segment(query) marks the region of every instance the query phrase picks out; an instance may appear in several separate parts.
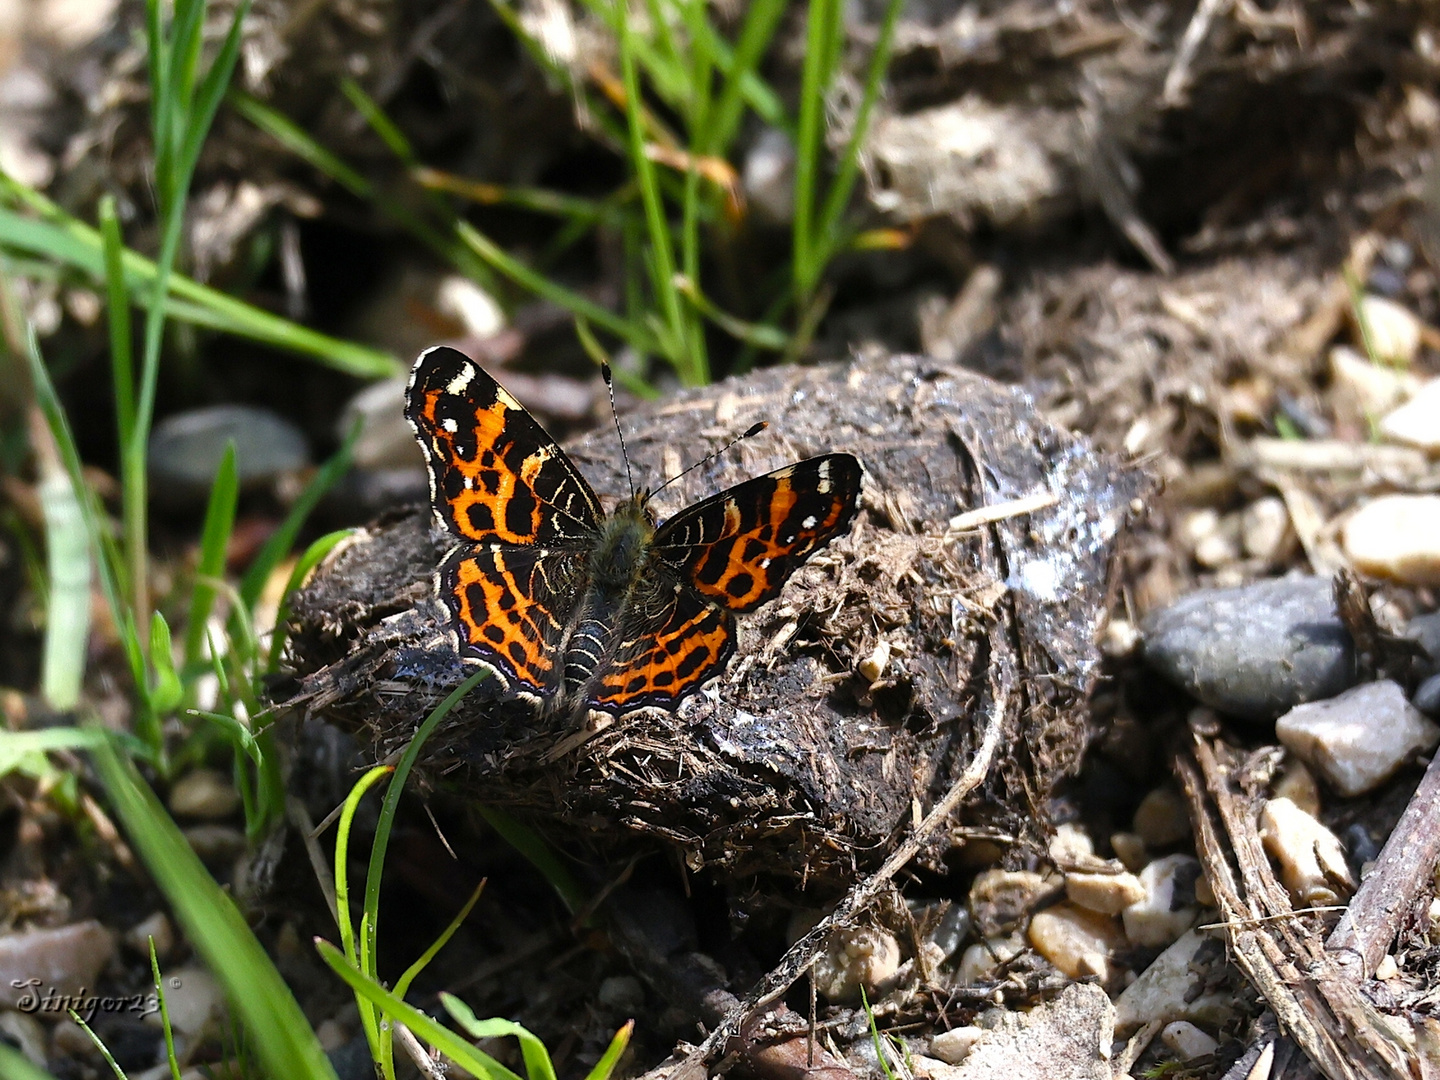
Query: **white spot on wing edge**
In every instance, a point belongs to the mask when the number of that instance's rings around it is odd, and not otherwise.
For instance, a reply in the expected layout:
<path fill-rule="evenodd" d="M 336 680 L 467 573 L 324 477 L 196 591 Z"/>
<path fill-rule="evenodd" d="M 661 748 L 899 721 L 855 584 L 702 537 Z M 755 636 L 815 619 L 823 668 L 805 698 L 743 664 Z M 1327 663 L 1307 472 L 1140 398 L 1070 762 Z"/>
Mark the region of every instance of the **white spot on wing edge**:
<path fill-rule="evenodd" d="M 452 378 L 446 386 L 446 392 L 452 395 L 461 395 L 466 391 L 475 374 L 474 364 L 467 361 L 460 372 Z"/>

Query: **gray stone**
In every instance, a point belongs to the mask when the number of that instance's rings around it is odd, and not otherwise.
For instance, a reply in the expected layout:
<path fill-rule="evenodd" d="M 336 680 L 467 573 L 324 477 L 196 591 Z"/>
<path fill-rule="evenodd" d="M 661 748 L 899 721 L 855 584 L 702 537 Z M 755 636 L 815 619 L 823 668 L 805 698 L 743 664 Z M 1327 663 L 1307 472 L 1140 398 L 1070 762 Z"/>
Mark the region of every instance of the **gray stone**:
<path fill-rule="evenodd" d="M 1440 727 L 1425 717 L 1406 700 L 1399 684 L 1385 680 L 1361 685 L 1332 699 L 1299 705 L 1277 720 L 1276 736 L 1283 745 L 1308 765 L 1343 796 L 1354 797 L 1377 787 L 1417 753 L 1432 750 L 1440 740 Z"/>
<path fill-rule="evenodd" d="M 96 979 L 114 951 L 114 937 L 98 921 L 88 920 L 51 929 L 38 929 L 0 935 L 0 1007 L 48 1015 L 54 1020 L 65 1014 L 65 1005 L 53 1003 L 67 995 L 82 995 L 95 992 Z"/>
<path fill-rule="evenodd" d="M 1321 576 L 1264 580 L 1235 588 L 1203 590 L 1184 596 L 1168 607 L 1150 614 L 1141 627 L 1145 656 L 1149 663 L 1205 704 L 1230 715 L 1256 721 L 1270 721 L 1298 703 L 1334 696 L 1353 684 L 1355 673 L 1353 643 L 1334 610 L 1331 581 Z"/>
<path fill-rule="evenodd" d="M 237 472 L 242 487 L 258 485 L 305 467 L 310 461 L 305 438 L 295 426 L 270 410 L 242 405 L 227 405 L 193 410 L 173 415 L 158 423 L 150 439 L 148 462 L 152 487 L 156 498 L 177 506 L 206 499 L 228 444 L 235 443 Z"/>
<path fill-rule="evenodd" d="M 1422 665 L 1427 674 L 1440 673 L 1440 610 L 1417 616 L 1410 620 L 1406 628 L 1405 635 L 1419 643 L 1426 651 L 1429 657 L 1429 661 L 1422 661 Z"/>
<path fill-rule="evenodd" d="M 1440 673 L 1430 677 L 1420 684 L 1412 699 L 1412 704 L 1420 711 L 1432 717 L 1440 717 Z"/>

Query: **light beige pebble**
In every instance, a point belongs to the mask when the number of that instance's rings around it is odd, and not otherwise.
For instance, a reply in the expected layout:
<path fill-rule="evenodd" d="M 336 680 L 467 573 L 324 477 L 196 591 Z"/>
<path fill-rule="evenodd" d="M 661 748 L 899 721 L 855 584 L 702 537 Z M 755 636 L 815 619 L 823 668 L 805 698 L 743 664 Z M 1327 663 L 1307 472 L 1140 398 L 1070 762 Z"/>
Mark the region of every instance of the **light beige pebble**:
<path fill-rule="evenodd" d="M 1319 786 L 1313 773 L 1302 761 L 1290 755 L 1279 775 L 1272 785 L 1272 796 L 1276 798 L 1288 798 L 1301 809 L 1312 816 L 1318 817 L 1322 808 Z"/>
<path fill-rule="evenodd" d="M 1206 967 L 1218 969 L 1224 964 L 1225 952 L 1222 944 L 1190 929 L 1171 945 L 1121 993 L 1116 1002 L 1116 1032 L 1121 1037 L 1126 1037 L 1142 1025 L 1155 1021 L 1166 1023 L 1177 1020 L 1187 1020 L 1213 1027 L 1221 1026 L 1233 1016 L 1234 996 L 1227 990 L 1201 992 L 1207 981 Z"/>
<path fill-rule="evenodd" d="M 1214 529 L 1194 542 L 1193 556 L 1199 565 L 1208 569 L 1216 569 L 1227 566 L 1237 561 L 1241 555 L 1241 520 L 1238 514 L 1226 514 L 1219 518 Z"/>
<path fill-rule="evenodd" d="M 1440 727 L 1425 717 L 1407 701 L 1399 685 L 1388 679 L 1357 686 L 1334 698 L 1295 706 L 1275 723 L 1278 740 L 1344 797 L 1351 797 L 1375 789 L 1415 755 L 1433 749 L 1440 741 Z"/>
<path fill-rule="evenodd" d="M 1066 898 L 1078 906 L 1104 915 L 1117 915 L 1125 908 L 1144 898 L 1146 891 L 1144 886 L 1134 873 L 1126 872 L 1116 873 L 1069 872 L 1066 875 Z"/>
<path fill-rule="evenodd" d="M 174 946 L 175 940 L 174 930 L 165 913 L 157 911 L 125 932 L 123 940 L 126 947 L 143 956 L 149 956 L 150 943 L 153 938 L 157 958 L 161 960 L 167 958 Z"/>
<path fill-rule="evenodd" d="M 209 972 L 199 966 L 189 966 L 162 973 L 165 1003 L 171 1025 L 176 1032 L 188 1036 L 199 1036 L 211 1021 L 223 1014 L 224 998 L 219 984 Z M 158 1027 L 162 1024 L 160 1011 L 145 1015 L 145 1023 Z"/>
<path fill-rule="evenodd" d="M 215 824 L 202 824 L 183 829 L 182 834 L 196 854 L 203 860 L 216 862 L 233 859 L 245 851 L 246 841 L 243 832 L 231 826 Z"/>
<path fill-rule="evenodd" d="M 1126 935 L 1133 944 L 1152 947 L 1167 945 L 1179 938 L 1192 926 L 1198 914 L 1198 906 L 1195 900 L 1195 884 L 1201 875 L 1199 862 L 1192 855 L 1174 854 L 1153 861 L 1140 872 L 1139 879 L 1145 891 L 1144 897 L 1124 910 L 1121 914 Z"/>
<path fill-rule="evenodd" d="M 979 933 L 983 936 L 989 937 L 1018 926 L 1041 901 L 1059 890 L 1061 884 L 1033 871 L 1012 871 L 993 869 L 978 874 L 972 884 L 969 895 L 969 907 Z"/>
<path fill-rule="evenodd" d="M 976 1026 L 970 1025 L 953 1029 L 934 1035 L 930 1041 L 930 1051 L 933 1056 L 951 1065 L 959 1065 L 978 1041 L 985 1035 L 985 1030 Z"/>
<path fill-rule="evenodd" d="M 1028 947 L 1024 934 L 1018 931 L 1010 934 L 987 938 L 966 948 L 957 967 L 956 976 L 961 986 L 971 986 L 991 981 L 998 968 L 1016 958 Z"/>
<path fill-rule="evenodd" d="M 1149 858 L 1143 838 L 1136 832 L 1116 832 L 1110 836 L 1110 845 L 1116 856 L 1127 869 L 1137 873 L 1145 865 Z"/>
<path fill-rule="evenodd" d="M 1296 905 L 1303 907 L 1333 905 L 1341 898 L 1341 889 L 1347 895 L 1354 891 L 1355 885 L 1345 860 L 1345 853 L 1339 839 L 1324 825 L 1287 798 L 1269 799 L 1264 805 L 1259 816 L 1259 830 L 1265 848 L 1280 866 L 1282 881 Z"/>
<path fill-rule="evenodd" d="M 963 1070 L 938 1058 L 932 1057 L 909 1050 L 906 1054 L 905 1059 L 914 1080 L 964 1080 Z M 873 1064 L 867 1059 L 866 1064 L 867 1068 L 860 1075 L 872 1074 L 878 1067 L 878 1059 Z M 903 1074 L 894 1068 L 892 1057 L 892 1072 L 898 1076 Z"/>
<path fill-rule="evenodd" d="M 1376 966 L 1374 977 L 1379 980 L 1389 980 L 1400 976 L 1400 969 L 1393 955 L 1387 953 Z"/>
<path fill-rule="evenodd" d="M 1440 453 L 1440 379 L 1430 379 L 1419 387 L 1411 400 L 1386 414 L 1378 425 L 1383 436 L 1393 441 L 1415 446 L 1430 453 Z"/>
<path fill-rule="evenodd" d="M 893 979 L 900 966 L 901 958 L 899 943 L 894 936 L 878 928 L 861 926 L 838 931 L 831 936 L 826 948 L 810 970 L 817 991 L 833 1002 L 859 1002 L 862 988 L 872 997 Z"/>
<path fill-rule="evenodd" d="M 1111 955 L 1125 943 L 1120 928 L 1114 919 L 1076 906 L 1067 902 L 1062 902 L 1035 914 L 1028 927 L 1028 936 L 1031 946 L 1070 978 L 1097 977 L 1102 983 L 1109 980 Z"/>
<path fill-rule="evenodd" d="M 1249 504 L 1241 514 L 1241 545 L 1247 556 L 1269 563 L 1278 560 L 1284 553 L 1293 537 L 1288 510 L 1283 500 L 1275 496 L 1264 496 Z"/>
<path fill-rule="evenodd" d="M 51 1050 L 56 1057 L 62 1060 L 71 1061 L 88 1057 L 100 1057 L 100 1051 L 91 1037 L 81 1026 L 68 1017 L 56 1024 L 51 1036 Z"/>
<path fill-rule="evenodd" d="M 1336 345 L 1329 353 L 1331 389 L 1338 407 L 1350 407 L 1356 419 L 1379 417 L 1404 401 L 1418 388 L 1419 381 L 1414 375 L 1395 366 L 1374 363 L 1366 356 L 1350 346 Z"/>
<path fill-rule="evenodd" d="M 1187 805 L 1179 792 L 1169 786 L 1162 786 L 1147 793 L 1137 808 L 1133 817 L 1132 828 L 1149 848 L 1162 848 L 1183 840 L 1189 836 L 1192 828 Z"/>
<path fill-rule="evenodd" d="M 1345 554 L 1360 571 L 1411 585 L 1440 585 L 1440 494 L 1390 494 L 1373 499 L 1359 507 L 1344 524 L 1341 541 Z"/>
<path fill-rule="evenodd" d="M 1182 1062 L 1206 1056 L 1214 1053 L 1219 1045 L 1218 1041 L 1192 1023 L 1183 1020 L 1171 1022 L 1163 1029 L 1160 1036 L 1161 1042 Z"/>
<path fill-rule="evenodd" d="M 1358 320 L 1352 314 L 1353 342 L 1357 348 L 1364 349 L 1379 361 L 1407 367 L 1418 354 L 1422 336 L 1422 321 L 1404 305 L 1388 298 L 1367 293 L 1360 298 Z M 1361 320 L 1368 333 L 1361 333 Z"/>
<path fill-rule="evenodd" d="M 966 1080 L 1017 1080 L 1035 1078 L 1050 1080 L 1113 1080 L 1110 1052 L 1114 1036 L 1115 1008 L 1101 987 L 1076 983 L 1065 988 L 1056 998 L 1026 1012 L 1008 1010 L 996 1017 L 995 1025 L 986 1027 L 957 1071 Z"/>
<path fill-rule="evenodd" d="M 170 792 L 169 806 L 173 815 L 184 818 L 213 820 L 228 817 L 240 807 L 240 795 L 229 778 L 212 769 L 200 768 L 187 773 L 176 781 Z"/>
<path fill-rule="evenodd" d="M 0 1007 L 15 1008 L 34 1002 L 43 1011 L 47 999 L 94 992 L 99 974 L 114 952 L 115 944 L 113 934 L 97 921 L 89 920 L 54 928 L 26 930 L 0 935 Z"/>
<path fill-rule="evenodd" d="M 482 339 L 492 337 L 506 326 L 506 318 L 503 310 L 495 299 L 471 279 L 463 275 L 453 274 L 442 279 L 436 289 L 435 308 L 463 325 L 466 336 Z"/>
<path fill-rule="evenodd" d="M 1049 858 L 1054 865 L 1061 868 L 1079 863 L 1094 856 L 1094 844 L 1088 833 L 1078 824 L 1068 822 L 1058 826 L 1047 846 Z"/>
<path fill-rule="evenodd" d="M 1140 645 L 1141 637 L 1138 627 L 1131 621 L 1122 617 L 1112 617 L 1105 627 L 1100 640 L 1102 652 L 1111 659 L 1121 659 L 1132 655 Z"/>

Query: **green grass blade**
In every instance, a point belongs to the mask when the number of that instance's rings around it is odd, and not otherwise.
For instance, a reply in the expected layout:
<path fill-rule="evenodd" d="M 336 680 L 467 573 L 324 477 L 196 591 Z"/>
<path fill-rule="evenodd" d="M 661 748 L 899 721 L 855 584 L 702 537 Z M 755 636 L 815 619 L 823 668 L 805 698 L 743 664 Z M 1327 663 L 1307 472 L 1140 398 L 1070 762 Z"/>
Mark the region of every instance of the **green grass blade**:
<path fill-rule="evenodd" d="M 338 824 L 334 862 L 335 905 L 333 913 L 338 928 L 344 955 L 352 966 L 372 977 L 376 974 L 370 965 L 363 963 L 359 949 L 360 936 L 351 922 L 348 875 L 350 838 L 354 815 L 364 795 L 373 785 L 393 772 L 389 766 L 374 766 L 352 788 L 344 803 Z M 379 1011 L 373 1003 L 357 994 L 357 1006 L 372 1058 L 377 1061 L 389 1058 L 388 1031 L 382 1033 Z"/>
<path fill-rule="evenodd" d="M 251 5 L 251 0 L 241 0 L 234 12 L 229 30 L 219 52 L 213 60 L 193 98 L 194 106 L 189 118 L 179 162 L 180 177 L 187 188 L 198 160 L 202 146 L 230 83 L 240 50 L 242 25 Z M 199 39 L 197 34 L 194 57 L 199 58 Z M 204 4 L 197 1 L 195 6 L 203 10 Z"/>
<path fill-rule="evenodd" d="M 225 990 L 231 1006 L 252 1038 L 256 1054 L 270 1076 L 296 1080 L 334 1080 L 335 1074 L 290 989 L 280 977 L 230 896 L 216 884 L 136 768 L 105 743 L 95 748 L 92 755 L 112 807 L 134 847 L 165 894 L 188 939 Z"/>
<path fill-rule="evenodd" d="M 795 213 L 792 236 L 794 285 L 798 300 L 802 300 L 813 288 L 820 275 L 816 264 L 814 224 L 815 200 L 819 182 L 825 115 L 825 92 L 833 76 L 830 60 L 834 26 L 838 19 L 839 0 L 811 0 L 807 16 L 805 59 L 803 63 L 796 154 L 795 185 Z"/>
<path fill-rule="evenodd" d="M 447 994 L 442 997 L 442 1002 L 455 1021 L 474 1039 L 515 1037 L 519 1042 L 528 1080 L 557 1080 L 552 1060 L 541 1040 L 521 1025 L 508 1019 L 496 1018 L 481 1020 L 475 1017 L 472 1010 L 462 1001 L 452 995 Z"/>
<path fill-rule="evenodd" d="M 417 158 L 409 141 L 374 99 L 353 79 L 347 76 L 340 80 L 341 91 L 396 157 L 405 164 L 412 167 L 417 166 Z"/>
<path fill-rule="evenodd" d="M 738 129 L 747 104 L 770 125 L 794 133 L 778 97 L 755 73 L 760 61 L 769 47 L 789 0 L 753 0 L 747 7 L 742 28 L 732 51 L 726 48 L 710 24 L 706 23 L 702 32 L 714 39 L 711 46 L 716 55 L 716 62 L 725 79 L 711 117 L 711 122 L 702 142 L 704 153 L 725 154 Z"/>
<path fill-rule="evenodd" d="M 151 661 L 155 674 L 155 681 L 151 690 L 151 703 L 156 712 L 162 715 L 167 714 L 177 708 L 183 699 L 184 689 L 174 664 L 172 639 L 167 622 L 158 610 L 152 613 L 150 631 Z"/>
<path fill-rule="evenodd" d="M 380 351 L 323 335 L 177 274 L 172 277 L 170 313 L 184 321 L 244 337 L 316 360 L 348 374 L 369 378 L 387 377 L 401 373 L 402 367 L 393 357 Z M 107 282 L 101 233 L 63 213 L 59 208 L 0 174 L 0 196 L 22 202 L 51 220 L 35 220 L 0 206 L 0 245 L 44 257 L 84 273 L 97 283 Z M 126 285 L 133 302 L 145 305 L 152 301 L 155 263 L 128 249 L 122 254 Z"/>
<path fill-rule="evenodd" d="M 437 938 L 415 962 L 411 964 L 395 983 L 394 992 L 399 997 L 404 998 L 414 980 L 443 948 L 463 924 L 478 901 L 484 889 L 484 880 L 472 892 L 466 903 Z"/>
<path fill-rule="evenodd" d="M 89 644 L 92 570 L 91 549 L 82 502 L 84 488 L 77 490 L 60 460 L 50 428 L 37 421 L 31 434 L 39 471 L 38 494 L 45 526 L 47 570 L 46 619 L 42 658 L 41 685 L 44 698 L 52 708 L 62 711 L 73 709 L 79 702 Z"/>
<path fill-rule="evenodd" d="M 634 1028 L 634 1019 L 626 1022 L 615 1034 L 605 1052 L 586 1076 L 584 1080 L 609 1080 L 629 1044 Z"/>
<path fill-rule="evenodd" d="M 568 868 L 538 833 L 496 808 L 480 805 L 477 810 L 495 832 L 538 870 L 555 891 L 571 915 L 584 909 L 589 899 L 570 873 Z"/>
<path fill-rule="evenodd" d="M 300 529 L 319 500 L 349 469 L 354 433 L 339 450 L 319 468 L 294 503 L 282 524 L 267 540 L 242 578 L 239 590 L 239 597 L 246 610 L 252 610 L 270 574 L 293 546 Z"/>
<path fill-rule="evenodd" d="M 890 58 L 894 34 L 903 0 L 889 0 L 882 23 L 880 35 L 871 58 L 864 91 L 851 134 L 829 190 L 815 232 L 820 249 L 819 262 L 823 268 L 841 244 L 839 224 L 841 217 L 848 205 L 858 174 L 860 150 L 867 135 L 874 104 L 878 98 Z"/>
<path fill-rule="evenodd" d="M 213 484 L 202 529 L 200 550 L 186 631 L 184 663 L 187 668 L 199 662 L 205 641 L 206 625 L 217 593 L 211 582 L 224 576 L 227 549 L 233 528 L 238 502 L 239 485 L 234 443 L 227 445 Z"/>
<path fill-rule="evenodd" d="M 20 1051 L 6 1042 L 0 1041 L 0 1075 L 7 1080 L 57 1080 L 52 1074 L 29 1061 Z"/>
<path fill-rule="evenodd" d="M 107 304 L 107 315 L 111 354 L 111 364 L 119 443 L 124 446 L 132 435 L 135 415 L 130 306 L 123 266 L 124 247 L 113 196 L 108 194 L 100 201 L 99 214 Z"/>
<path fill-rule="evenodd" d="M 395 1020 L 402 1023 L 424 1042 L 434 1047 L 457 1064 L 483 1080 L 523 1080 L 518 1075 L 421 1011 L 409 1005 L 352 967 L 341 952 L 328 942 L 317 940 L 316 947 L 321 957 L 344 982 Z"/>

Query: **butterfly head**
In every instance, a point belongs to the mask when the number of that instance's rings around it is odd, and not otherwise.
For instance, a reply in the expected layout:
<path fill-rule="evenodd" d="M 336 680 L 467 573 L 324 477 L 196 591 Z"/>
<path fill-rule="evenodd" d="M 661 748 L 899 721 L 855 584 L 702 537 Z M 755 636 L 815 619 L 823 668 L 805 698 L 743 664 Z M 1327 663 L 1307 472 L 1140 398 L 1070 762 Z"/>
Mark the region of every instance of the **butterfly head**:
<path fill-rule="evenodd" d="M 604 520 L 598 541 L 590 558 L 590 571 L 595 582 L 602 590 L 616 594 L 624 593 L 638 579 L 648 560 L 650 545 L 655 532 L 655 518 L 647 503 L 648 494 L 641 492 L 622 500 Z"/>

